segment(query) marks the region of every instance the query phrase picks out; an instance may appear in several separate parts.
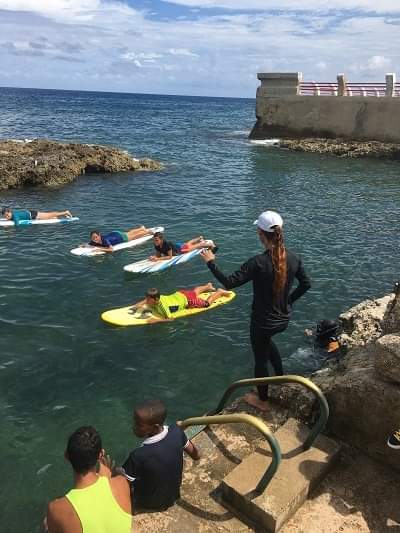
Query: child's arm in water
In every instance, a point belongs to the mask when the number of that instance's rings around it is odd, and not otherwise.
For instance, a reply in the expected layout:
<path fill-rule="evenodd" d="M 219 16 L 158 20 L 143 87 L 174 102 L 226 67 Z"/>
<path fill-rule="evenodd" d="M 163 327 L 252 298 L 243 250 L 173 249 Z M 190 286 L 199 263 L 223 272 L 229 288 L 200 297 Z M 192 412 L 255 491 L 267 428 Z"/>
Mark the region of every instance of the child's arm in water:
<path fill-rule="evenodd" d="M 159 317 L 161 318 L 152 318 L 148 319 L 148 323 L 166 322 L 172 322 L 173 320 L 173 318 L 163 318 Z"/>

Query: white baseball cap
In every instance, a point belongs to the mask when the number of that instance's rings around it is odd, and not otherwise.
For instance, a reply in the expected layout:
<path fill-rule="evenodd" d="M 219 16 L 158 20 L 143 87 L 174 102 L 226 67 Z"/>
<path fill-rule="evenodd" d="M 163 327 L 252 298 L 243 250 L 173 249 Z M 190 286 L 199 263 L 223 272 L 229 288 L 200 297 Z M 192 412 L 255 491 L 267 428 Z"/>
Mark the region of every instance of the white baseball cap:
<path fill-rule="evenodd" d="M 266 211 L 261 213 L 257 220 L 254 221 L 254 225 L 256 225 L 264 231 L 269 232 L 274 232 L 274 226 L 283 227 L 283 220 L 281 216 L 277 213 L 273 211 Z"/>

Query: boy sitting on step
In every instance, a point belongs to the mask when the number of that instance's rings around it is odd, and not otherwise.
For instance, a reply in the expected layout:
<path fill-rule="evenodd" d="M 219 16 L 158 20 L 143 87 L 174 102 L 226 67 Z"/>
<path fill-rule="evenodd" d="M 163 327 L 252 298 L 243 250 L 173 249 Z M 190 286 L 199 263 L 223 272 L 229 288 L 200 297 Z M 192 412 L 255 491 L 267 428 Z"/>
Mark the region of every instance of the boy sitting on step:
<path fill-rule="evenodd" d="M 139 437 L 144 439 L 140 447 L 132 451 L 123 465 L 122 469 L 125 476 L 131 483 L 132 502 L 135 502 L 135 508 L 159 511 L 165 510 L 174 504 L 176 500 L 180 498 L 180 488 L 182 479 L 183 463 L 183 452 L 187 453 L 194 460 L 199 460 L 199 453 L 194 445 L 186 436 L 182 429 L 175 424 L 170 426 L 164 425 L 167 413 L 165 405 L 159 400 L 154 400 L 143 403 L 134 409 L 134 433 Z"/>

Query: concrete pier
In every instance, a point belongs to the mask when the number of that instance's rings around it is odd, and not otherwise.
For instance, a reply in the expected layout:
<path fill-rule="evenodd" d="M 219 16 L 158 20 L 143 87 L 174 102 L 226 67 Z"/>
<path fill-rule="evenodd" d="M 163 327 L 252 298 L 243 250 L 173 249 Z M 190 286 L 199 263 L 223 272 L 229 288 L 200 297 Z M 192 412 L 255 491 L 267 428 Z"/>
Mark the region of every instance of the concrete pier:
<path fill-rule="evenodd" d="M 371 84 L 365 84 L 367 88 L 358 87 L 357 94 L 343 74 L 338 75 L 337 83 L 331 84 L 333 90 L 326 92 L 327 84 L 321 84 L 325 91 L 317 89 L 319 84 L 315 83 L 315 93 L 305 95 L 301 94 L 303 76 L 301 72 L 295 73 L 259 73 L 258 78 L 262 83 L 257 90 L 256 107 L 257 121 L 250 135 L 251 139 L 280 138 L 300 139 L 305 138 L 339 138 L 364 141 L 378 141 L 392 143 L 400 143 L 400 97 L 396 96 L 396 76 L 392 73 L 386 75 L 386 83 L 377 84 L 376 95 L 371 95 Z"/>

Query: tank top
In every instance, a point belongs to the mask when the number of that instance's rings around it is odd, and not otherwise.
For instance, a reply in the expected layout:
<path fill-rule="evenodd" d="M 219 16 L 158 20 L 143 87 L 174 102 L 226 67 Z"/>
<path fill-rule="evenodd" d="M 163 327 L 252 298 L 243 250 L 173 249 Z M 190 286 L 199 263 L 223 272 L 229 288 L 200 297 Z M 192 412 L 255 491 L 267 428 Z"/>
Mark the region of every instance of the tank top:
<path fill-rule="evenodd" d="M 118 504 L 113 495 L 108 478 L 100 476 L 96 482 L 88 487 L 83 489 L 72 489 L 66 495 L 66 497 L 74 508 L 81 522 L 83 533 L 131 533 L 132 516 L 124 511 Z"/>

